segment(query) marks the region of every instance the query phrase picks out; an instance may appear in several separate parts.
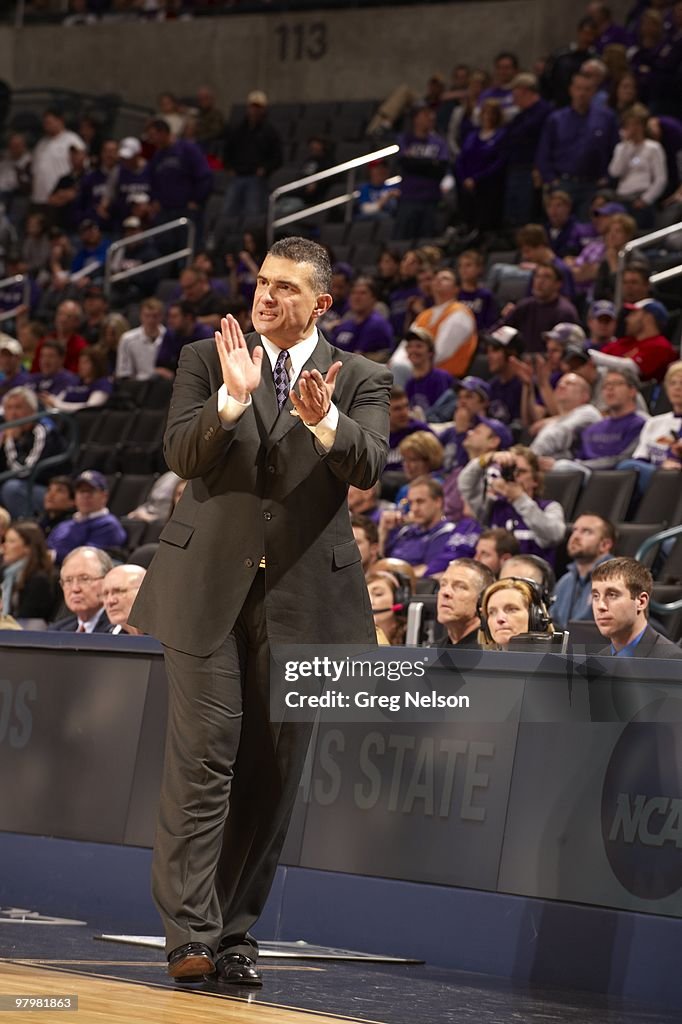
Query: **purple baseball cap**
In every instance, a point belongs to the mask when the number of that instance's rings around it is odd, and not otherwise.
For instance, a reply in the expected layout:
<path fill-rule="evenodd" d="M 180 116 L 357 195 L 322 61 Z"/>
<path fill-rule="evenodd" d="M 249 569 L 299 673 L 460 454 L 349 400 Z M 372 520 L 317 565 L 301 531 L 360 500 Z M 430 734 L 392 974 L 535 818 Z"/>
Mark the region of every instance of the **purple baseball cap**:
<path fill-rule="evenodd" d="M 593 211 L 593 216 L 609 216 L 618 213 L 626 213 L 626 209 L 622 204 L 615 202 L 609 202 Z"/>
<path fill-rule="evenodd" d="M 596 318 L 603 317 L 616 318 L 616 308 L 613 302 L 606 300 L 598 300 L 593 302 L 589 310 L 589 316 Z"/>
<path fill-rule="evenodd" d="M 477 394 L 486 401 L 490 400 L 490 384 L 478 376 L 467 376 L 462 379 L 455 380 L 454 387 L 455 391 L 466 390 Z"/>
<path fill-rule="evenodd" d="M 100 491 L 109 491 L 109 485 L 105 476 L 99 472 L 94 470 L 86 470 L 77 477 L 74 482 L 74 489 L 84 485 Z"/>
<path fill-rule="evenodd" d="M 485 424 L 500 440 L 500 450 L 510 448 L 513 444 L 513 436 L 507 425 L 498 419 L 485 417 L 479 417 L 477 422 Z"/>

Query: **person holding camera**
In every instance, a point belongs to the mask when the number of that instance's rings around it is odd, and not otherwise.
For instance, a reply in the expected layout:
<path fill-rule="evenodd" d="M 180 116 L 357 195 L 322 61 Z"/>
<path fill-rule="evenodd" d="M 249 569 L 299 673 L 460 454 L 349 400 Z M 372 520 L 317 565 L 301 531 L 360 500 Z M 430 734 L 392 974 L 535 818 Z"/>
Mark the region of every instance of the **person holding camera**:
<path fill-rule="evenodd" d="M 501 527 L 511 532 L 518 539 L 521 554 L 536 554 L 554 565 L 556 545 L 563 539 L 566 528 L 563 507 L 557 502 L 541 498 L 543 479 L 537 456 L 527 447 L 517 445 L 505 452 L 492 452 L 470 461 L 460 474 L 458 482 L 461 494 L 483 524 L 489 527 Z"/>

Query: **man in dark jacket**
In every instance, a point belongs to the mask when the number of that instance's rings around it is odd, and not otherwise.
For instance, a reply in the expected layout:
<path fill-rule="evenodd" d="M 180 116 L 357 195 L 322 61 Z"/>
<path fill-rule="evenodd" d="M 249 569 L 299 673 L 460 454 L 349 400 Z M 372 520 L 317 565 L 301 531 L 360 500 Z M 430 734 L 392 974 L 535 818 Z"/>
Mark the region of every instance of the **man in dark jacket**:
<path fill-rule="evenodd" d="M 282 146 L 279 134 L 267 119 L 267 95 L 259 90 L 253 90 L 247 97 L 246 115 L 240 123 L 228 125 L 225 133 L 223 162 L 225 167 L 231 174 L 226 190 L 223 212 L 225 227 L 236 232 L 249 227 L 257 227 L 264 222 L 267 205 L 267 178 L 282 164 Z"/>
<path fill-rule="evenodd" d="M 610 559 L 597 566 L 592 573 L 592 606 L 595 621 L 600 632 L 610 642 L 610 646 L 603 649 L 599 654 L 625 658 L 643 658 L 682 659 L 682 649 L 648 625 L 647 612 L 653 588 L 653 579 L 649 570 L 634 559 L 625 557 Z"/>

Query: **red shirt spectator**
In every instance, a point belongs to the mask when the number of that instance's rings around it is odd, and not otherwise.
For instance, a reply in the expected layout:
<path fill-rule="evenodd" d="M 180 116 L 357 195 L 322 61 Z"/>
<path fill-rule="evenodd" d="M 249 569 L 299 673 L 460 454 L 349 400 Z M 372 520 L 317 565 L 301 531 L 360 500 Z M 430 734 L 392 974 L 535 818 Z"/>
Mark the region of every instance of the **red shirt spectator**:
<path fill-rule="evenodd" d="M 663 304 L 653 299 L 645 299 L 633 304 L 624 303 L 624 308 L 629 311 L 626 318 L 626 336 L 617 339 L 605 345 L 601 351 L 607 354 L 631 359 L 638 366 L 641 380 L 655 379 L 661 381 L 668 365 L 676 359 L 676 352 L 668 339 L 661 333 L 668 321 L 668 312 Z"/>

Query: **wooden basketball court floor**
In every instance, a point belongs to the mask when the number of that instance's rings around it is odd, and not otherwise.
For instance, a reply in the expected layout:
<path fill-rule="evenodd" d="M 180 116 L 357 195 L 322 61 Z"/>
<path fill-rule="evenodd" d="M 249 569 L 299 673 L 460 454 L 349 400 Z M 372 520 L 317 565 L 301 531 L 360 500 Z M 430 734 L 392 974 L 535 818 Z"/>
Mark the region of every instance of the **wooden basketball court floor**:
<path fill-rule="evenodd" d="M 180 986 L 168 979 L 162 954 L 150 949 L 99 942 L 90 927 L 45 927 L 35 923 L 0 924 L 0 1024 L 11 1021 L 73 1020 L 77 1024 L 269 1024 L 515 1024 L 674 1024 L 680 1017 L 651 1008 L 610 1004 L 604 997 L 583 992 L 560 992 L 516 987 L 505 981 L 425 966 L 368 963 L 263 961 L 263 989 L 236 989 L 208 981 L 194 986 Z M 19 1009 L 14 1004 L 14 999 L 54 999 L 78 996 L 78 1009 Z"/>

